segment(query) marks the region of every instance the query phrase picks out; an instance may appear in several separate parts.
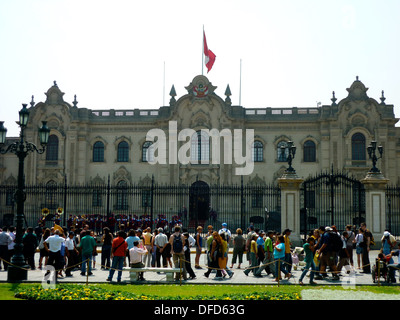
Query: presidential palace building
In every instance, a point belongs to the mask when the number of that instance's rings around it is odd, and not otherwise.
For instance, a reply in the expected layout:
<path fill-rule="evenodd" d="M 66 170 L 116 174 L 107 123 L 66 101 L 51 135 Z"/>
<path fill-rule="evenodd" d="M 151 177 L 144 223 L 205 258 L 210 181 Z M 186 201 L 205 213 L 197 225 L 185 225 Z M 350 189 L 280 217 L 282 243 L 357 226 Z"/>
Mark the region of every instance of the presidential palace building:
<path fill-rule="evenodd" d="M 255 108 L 232 105 L 230 97 L 231 93 L 228 85 L 223 98 L 214 93 L 216 88 L 206 76 L 198 75 L 185 88 L 188 92 L 180 97 L 176 96 L 175 87 L 171 88 L 169 105 L 149 110 L 139 109 L 122 109 L 94 110 L 78 106 L 76 99 L 70 103 L 63 100 L 64 94 L 56 83 L 47 91 L 45 101 L 36 103 L 33 99 L 29 108 L 30 116 L 25 138 L 39 146 L 38 129 L 44 120 L 51 130 L 46 152 L 42 154 L 32 153 L 25 159 L 25 184 L 30 185 L 59 185 L 67 181 L 68 185 L 110 184 L 116 186 L 149 184 L 152 180 L 159 184 L 178 185 L 192 185 L 200 182 L 205 185 L 237 185 L 241 184 L 274 185 L 288 167 L 289 148 L 285 148 L 290 140 L 297 149 L 292 164 L 298 177 L 305 179 L 324 171 L 338 170 L 360 180 L 364 178 L 372 165 L 367 149 L 372 140 L 384 148 L 383 156 L 376 164 L 391 184 L 400 184 L 400 127 L 395 126 L 398 120 L 394 113 L 394 106 L 386 103 L 382 91 L 382 97 L 375 99 L 368 96 L 366 87 L 357 77 L 347 90 L 348 96 L 338 101 L 333 93 L 332 104 L 306 108 Z M 0 186 L 17 184 L 18 164 L 16 156 L 11 154 L 0 155 Z M 0 208 L 4 211 L 10 203 L 8 197 L 0 197 Z M 249 164 L 251 158 L 252 165 L 249 171 L 241 175 L 237 169 Z M 154 141 L 145 140 L 149 132 L 160 133 Z M 219 143 L 210 138 L 211 129 L 219 133 Z M 16 141 L 18 137 L 8 137 L 5 146 Z M 238 152 L 244 156 L 247 150 L 249 154 L 239 161 Z M 212 160 L 218 150 L 219 161 Z M 232 142 L 225 144 L 225 134 Z M 247 130 L 253 130 L 253 135 L 246 135 Z M 241 136 L 234 136 L 235 132 L 242 132 Z M 186 139 L 181 138 L 181 133 L 186 133 Z"/>

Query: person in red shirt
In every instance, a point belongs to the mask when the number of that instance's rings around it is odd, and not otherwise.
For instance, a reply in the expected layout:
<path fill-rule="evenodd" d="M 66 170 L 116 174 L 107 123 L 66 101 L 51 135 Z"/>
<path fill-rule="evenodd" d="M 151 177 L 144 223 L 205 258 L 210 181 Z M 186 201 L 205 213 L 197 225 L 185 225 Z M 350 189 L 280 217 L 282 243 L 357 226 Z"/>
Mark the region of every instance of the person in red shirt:
<path fill-rule="evenodd" d="M 112 260 L 112 265 L 109 272 L 109 277 L 108 275 L 107 281 L 112 281 L 113 276 L 115 272 L 115 270 L 118 270 L 117 281 L 117 282 L 121 282 L 122 273 L 123 265 L 124 262 L 127 249 L 127 243 L 126 243 L 124 238 L 123 237 L 123 232 L 121 231 L 117 233 L 117 238 L 114 239 L 112 243 L 112 254 L 111 252 Z"/>

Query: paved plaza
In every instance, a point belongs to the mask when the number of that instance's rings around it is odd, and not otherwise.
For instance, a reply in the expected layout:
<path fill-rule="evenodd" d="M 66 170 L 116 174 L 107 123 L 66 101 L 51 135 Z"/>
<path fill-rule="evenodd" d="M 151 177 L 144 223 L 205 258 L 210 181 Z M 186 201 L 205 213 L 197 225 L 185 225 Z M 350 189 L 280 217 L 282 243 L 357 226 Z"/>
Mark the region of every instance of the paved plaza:
<path fill-rule="evenodd" d="M 227 277 L 220 280 L 214 279 L 216 273 L 211 273 L 207 279 L 204 275 L 206 271 L 205 254 L 201 254 L 200 264 L 203 269 L 194 269 L 194 259 L 195 255 L 192 250 L 191 258 L 193 271 L 195 272 L 196 278 L 192 280 L 182 281 L 182 284 L 216 284 L 237 285 L 242 284 L 273 285 L 278 285 L 274 280 L 272 275 L 267 275 L 264 270 L 261 277 L 255 277 L 251 272 L 247 277 L 243 271 L 249 265 L 244 255 L 244 261 L 240 269 L 237 269 L 237 263 L 232 270 L 234 273 L 232 278 Z M 358 269 L 348 275 L 343 268 L 339 281 L 334 281 L 330 272 L 329 277 L 323 280 L 314 280 L 320 285 L 346 285 L 350 286 L 359 285 L 379 285 L 373 283 L 371 274 L 363 274 Z M 72 277 L 59 278 L 59 283 L 106 283 L 109 271 L 101 269 L 101 252 L 96 256 L 96 268 L 92 271 L 93 275 L 89 276 L 82 276 L 79 269 L 72 272 Z M 144 284 L 156 283 L 158 284 L 167 283 L 165 274 L 158 274 L 155 272 L 148 272 L 144 274 L 145 281 L 139 281 L 135 283 Z M 279 285 L 297 284 L 303 268 L 299 265 L 295 271 L 292 267 L 292 277 L 288 280 L 281 280 Z M 28 271 L 28 278 L 26 282 L 42 282 L 44 277 L 44 271 L 37 269 Z M 130 280 L 129 271 L 123 271 L 121 283 L 130 284 Z M 370 252 L 370 262 L 372 267 L 375 263 L 375 259 L 380 251 L 374 250 Z M 7 282 L 7 272 L 1 269 L 0 274 L 0 282 Z M 309 281 L 309 277 L 305 277 L 303 282 L 306 286 Z M 117 279 L 117 271 L 112 279 L 114 283 Z M 228 266 L 230 265 L 230 261 L 232 254 L 230 253 L 228 257 Z M 38 263 L 39 254 L 36 254 L 36 267 Z M 357 258 L 354 252 L 354 259 L 356 264 Z M 179 285 L 180 282 L 173 282 Z M 380 279 L 383 283 L 383 278 Z"/>

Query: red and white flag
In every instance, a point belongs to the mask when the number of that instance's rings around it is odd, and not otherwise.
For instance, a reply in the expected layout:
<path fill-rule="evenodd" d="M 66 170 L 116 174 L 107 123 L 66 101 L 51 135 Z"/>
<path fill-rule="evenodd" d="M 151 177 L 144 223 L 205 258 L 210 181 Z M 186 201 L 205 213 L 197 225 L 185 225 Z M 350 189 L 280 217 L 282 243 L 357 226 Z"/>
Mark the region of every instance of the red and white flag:
<path fill-rule="evenodd" d="M 207 72 L 209 72 L 211 69 L 215 61 L 216 55 L 210 50 L 209 50 L 207 45 L 206 38 L 204 30 L 203 31 L 203 43 L 205 59 L 205 64 L 208 70 Z"/>

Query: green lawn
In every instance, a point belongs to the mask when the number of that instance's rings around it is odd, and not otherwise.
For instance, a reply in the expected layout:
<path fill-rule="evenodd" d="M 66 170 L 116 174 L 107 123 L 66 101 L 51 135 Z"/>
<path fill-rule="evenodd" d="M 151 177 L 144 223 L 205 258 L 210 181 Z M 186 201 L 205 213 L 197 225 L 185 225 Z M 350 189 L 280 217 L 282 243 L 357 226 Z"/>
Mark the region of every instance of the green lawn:
<path fill-rule="evenodd" d="M 242 294 L 251 294 L 255 292 L 282 293 L 290 294 L 299 293 L 306 288 L 319 289 L 323 289 L 346 290 L 339 286 L 315 286 L 311 287 L 307 286 L 303 287 L 296 285 L 282 285 L 278 287 L 277 285 L 190 285 L 186 284 L 181 286 L 176 284 L 172 285 L 163 285 L 145 284 L 141 285 L 95 284 L 90 284 L 87 288 L 91 288 L 95 287 L 111 291 L 129 292 L 146 296 L 173 297 L 179 297 L 183 299 L 191 297 L 200 296 L 206 297 L 211 295 L 217 297 L 227 294 L 236 294 L 239 292 Z M 14 297 L 14 292 L 25 290 L 34 287 L 40 287 L 40 284 L 32 284 L 26 283 L 20 284 L 0 283 L 0 300 L 19 300 Z M 357 291 L 362 290 L 377 293 L 400 294 L 400 286 L 357 286 Z M 84 285 L 78 285 L 82 287 L 87 287 Z"/>

